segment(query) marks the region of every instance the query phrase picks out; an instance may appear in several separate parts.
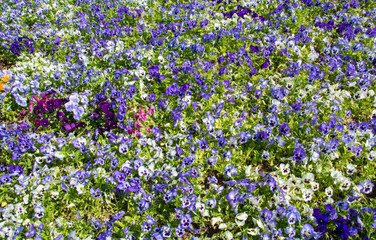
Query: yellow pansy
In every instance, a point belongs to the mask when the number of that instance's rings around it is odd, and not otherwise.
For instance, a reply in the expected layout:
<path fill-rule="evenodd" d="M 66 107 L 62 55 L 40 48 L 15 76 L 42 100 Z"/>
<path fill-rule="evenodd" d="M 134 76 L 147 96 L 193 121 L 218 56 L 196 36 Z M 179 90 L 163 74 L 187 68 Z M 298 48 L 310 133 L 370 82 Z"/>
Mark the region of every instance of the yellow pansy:
<path fill-rule="evenodd" d="M 4 86 L 4 83 L 8 82 L 10 78 L 10 76 L 8 75 L 3 75 L 5 76 L 1 77 L 0 86 L 0 91 L 4 91 L 3 84 Z"/>

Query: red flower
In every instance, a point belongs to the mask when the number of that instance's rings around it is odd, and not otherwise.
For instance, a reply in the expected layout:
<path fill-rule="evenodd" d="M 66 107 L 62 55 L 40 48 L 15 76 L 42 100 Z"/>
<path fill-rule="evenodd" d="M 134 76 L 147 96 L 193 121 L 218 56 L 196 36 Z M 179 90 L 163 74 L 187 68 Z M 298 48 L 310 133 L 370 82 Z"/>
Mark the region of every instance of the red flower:
<path fill-rule="evenodd" d="M 38 126 L 39 128 L 41 120 L 40 119 L 36 119 L 34 122 L 37 128 Z"/>

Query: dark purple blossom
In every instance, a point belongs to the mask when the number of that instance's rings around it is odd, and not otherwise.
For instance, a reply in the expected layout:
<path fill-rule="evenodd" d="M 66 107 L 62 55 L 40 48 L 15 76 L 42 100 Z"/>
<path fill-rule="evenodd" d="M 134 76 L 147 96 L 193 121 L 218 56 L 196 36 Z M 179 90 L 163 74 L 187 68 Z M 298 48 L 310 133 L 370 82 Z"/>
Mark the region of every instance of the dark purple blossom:
<path fill-rule="evenodd" d="M 206 140 L 205 139 L 201 139 L 203 140 L 200 140 L 198 144 L 200 149 L 202 150 L 206 150 L 208 147 L 209 146 Z"/>
<path fill-rule="evenodd" d="M 285 136 L 289 135 L 290 131 L 289 125 L 286 123 L 282 123 L 279 128 L 279 133 Z"/>
<path fill-rule="evenodd" d="M 48 125 L 50 124 L 48 119 L 42 119 L 40 122 L 40 124 L 41 126 L 46 128 L 46 127 L 50 126 Z"/>
<path fill-rule="evenodd" d="M 306 153 L 304 149 L 302 148 L 295 148 L 294 150 L 294 154 L 292 158 L 299 163 L 301 163 L 306 156 Z"/>

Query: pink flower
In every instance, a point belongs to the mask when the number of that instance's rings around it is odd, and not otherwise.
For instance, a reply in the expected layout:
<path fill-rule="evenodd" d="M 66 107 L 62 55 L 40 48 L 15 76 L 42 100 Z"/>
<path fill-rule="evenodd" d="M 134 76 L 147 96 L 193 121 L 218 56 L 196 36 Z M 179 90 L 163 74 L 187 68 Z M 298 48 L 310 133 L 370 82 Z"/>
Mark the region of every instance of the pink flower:
<path fill-rule="evenodd" d="M 40 122 L 41 120 L 40 119 L 36 119 L 34 122 L 37 128 L 38 127 L 40 126 Z"/>
<path fill-rule="evenodd" d="M 33 94 L 32 99 L 33 99 L 37 102 L 38 106 L 40 104 L 42 104 L 42 105 L 45 110 L 49 110 L 47 108 L 47 102 L 49 99 L 49 97 L 47 95 L 43 94 L 41 94 L 42 98 L 45 98 L 43 99 L 39 99 L 34 95 Z M 30 104 L 31 106 L 34 104 L 30 103 L 29 108 L 29 110 L 31 113 L 30 108 Z"/>
<path fill-rule="evenodd" d="M 28 107 L 29 111 L 30 114 L 33 110 L 33 104 L 31 101 Z"/>
<path fill-rule="evenodd" d="M 141 119 L 142 121 L 146 121 L 147 119 L 147 114 L 143 113 L 145 114 L 141 114 Z"/>
<path fill-rule="evenodd" d="M 39 103 L 39 102 L 38 98 L 34 95 L 32 95 L 32 99 L 33 99 Z"/>
<path fill-rule="evenodd" d="M 139 131 L 135 130 L 136 134 L 136 137 L 139 138 L 141 137 L 141 133 Z"/>
<path fill-rule="evenodd" d="M 30 114 L 33 110 L 33 101 L 31 101 L 29 103 L 28 110 L 29 108 L 29 112 Z M 39 104 L 40 101 L 38 99 L 34 94 L 32 97 L 33 100 L 34 100 Z"/>
<path fill-rule="evenodd" d="M 33 110 L 33 104 L 34 103 L 30 102 L 28 107 L 29 111 L 30 114 Z"/>
<path fill-rule="evenodd" d="M 154 107 L 150 107 L 149 111 L 150 115 L 153 115 L 154 113 Z"/>
<path fill-rule="evenodd" d="M 137 128 L 141 128 L 142 126 L 140 119 L 139 121 L 138 119 L 135 123 L 135 127 Z"/>
<path fill-rule="evenodd" d="M 146 130 L 147 133 L 151 133 L 151 130 L 149 126 Z"/>
<path fill-rule="evenodd" d="M 43 104 L 42 102 L 43 106 L 43 107 L 47 112 L 48 110 L 47 105 L 47 101 L 45 100 L 43 100 Z"/>

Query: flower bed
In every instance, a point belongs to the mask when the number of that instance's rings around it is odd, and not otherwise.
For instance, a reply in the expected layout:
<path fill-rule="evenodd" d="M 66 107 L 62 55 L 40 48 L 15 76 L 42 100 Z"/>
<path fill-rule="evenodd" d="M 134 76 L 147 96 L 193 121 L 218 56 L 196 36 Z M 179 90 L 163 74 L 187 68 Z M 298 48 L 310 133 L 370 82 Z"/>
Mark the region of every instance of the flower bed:
<path fill-rule="evenodd" d="M 203 1 L 65 0 L 55 1 L 43 0 L 21 1 L 3 0 L 0 17 L 0 62 L 12 63 L 8 70 L 0 70 L 0 238 L 7 239 L 294 239 L 376 239 L 376 216 L 375 185 L 376 105 L 375 88 L 376 66 L 376 2 L 369 0 L 356 1 L 268 0 L 237 1 L 227 0 Z"/>

